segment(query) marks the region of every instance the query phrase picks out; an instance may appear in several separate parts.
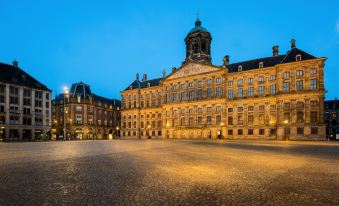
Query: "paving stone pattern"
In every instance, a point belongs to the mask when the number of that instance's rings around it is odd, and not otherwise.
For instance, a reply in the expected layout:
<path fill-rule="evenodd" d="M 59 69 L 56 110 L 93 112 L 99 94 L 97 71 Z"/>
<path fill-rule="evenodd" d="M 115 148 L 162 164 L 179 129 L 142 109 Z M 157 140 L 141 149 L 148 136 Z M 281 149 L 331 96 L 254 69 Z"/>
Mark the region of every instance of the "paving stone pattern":
<path fill-rule="evenodd" d="M 22 143 L 0 143 L 0 205 L 120 205 L 275 205 L 339 205 L 339 144 L 331 142 L 295 142 L 261 141 L 179 141 L 171 140 L 165 141 L 147 140 L 116 140 L 114 141 L 82 141 L 60 142 Z"/>

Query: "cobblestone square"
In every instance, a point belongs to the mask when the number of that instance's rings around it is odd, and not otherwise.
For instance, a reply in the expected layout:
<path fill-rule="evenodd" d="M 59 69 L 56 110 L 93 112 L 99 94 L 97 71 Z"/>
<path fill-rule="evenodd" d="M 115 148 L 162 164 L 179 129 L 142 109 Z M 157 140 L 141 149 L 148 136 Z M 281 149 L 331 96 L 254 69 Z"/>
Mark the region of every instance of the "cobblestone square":
<path fill-rule="evenodd" d="M 217 141 L 171 140 L 167 141 L 147 140 L 117 140 L 113 141 L 82 141 L 27 143 L 0 143 L 0 206 L 11 205 L 339 205 L 339 144 L 334 142 L 248 141 Z"/>

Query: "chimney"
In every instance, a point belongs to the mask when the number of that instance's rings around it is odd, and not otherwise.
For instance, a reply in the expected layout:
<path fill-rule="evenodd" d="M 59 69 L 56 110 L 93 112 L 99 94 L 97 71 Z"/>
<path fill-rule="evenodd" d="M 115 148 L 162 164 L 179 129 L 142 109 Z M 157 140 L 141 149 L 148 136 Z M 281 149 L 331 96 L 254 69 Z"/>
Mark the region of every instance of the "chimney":
<path fill-rule="evenodd" d="M 223 61 L 223 65 L 224 67 L 228 65 L 229 65 L 230 61 L 230 57 L 231 56 L 228 55 L 224 56 Z"/>
<path fill-rule="evenodd" d="M 12 63 L 14 67 L 18 67 L 19 63 L 16 59 L 15 59 Z"/>
<path fill-rule="evenodd" d="M 290 42 L 292 50 L 294 48 L 296 48 L 296 40 L 292 38 Z"/>
<path fill-rule="evenodd" d="M 147 81 L 147 74 L 143 74 L 142 82 Z"/>
<path fill-rule="evenodd" d="M 279 55 L 279 46 L 275 45 L 277 46 L 273 46 L 272 48 L 273 52 L 273 55 L 274 57 Z"/>

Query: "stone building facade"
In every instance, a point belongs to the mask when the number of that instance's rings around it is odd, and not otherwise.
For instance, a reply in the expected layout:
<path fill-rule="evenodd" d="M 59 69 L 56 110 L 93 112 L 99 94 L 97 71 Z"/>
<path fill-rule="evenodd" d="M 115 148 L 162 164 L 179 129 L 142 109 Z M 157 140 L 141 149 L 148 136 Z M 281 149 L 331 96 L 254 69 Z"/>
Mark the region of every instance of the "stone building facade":
<path fill-rule="evenodd" d="M 72 140 L 79 140 L 110 139 L 120 137 L 120 111 L 121 101 L 114 99 L 110 99 L 96 95 L 91 92 L 90 86 L 81 82 L 72 85 L 69 93 L 58 95 L 52 102 L 52 115 L 53 120 L 52 129 L 52 135 L 53 139 L 64 139 L 64 129 L 66 126 L 66 131 L 67 139 Z M 66 120 L 66 124 L 64 124 L 64 117 Z"/>
<path fill-rule="evenodd" d="M 14 61 L 12 65 L 0 63 L 0 140 L 11 141 L 30 141 L 35 140 L 48 139 L 51 127 L 51 91 L 44 85 L 22 70 L 19 66 L 17 61 Z"/>
<path fill-rule="evenodd" d="M 222 66 L 212 66 L 210 48 L 212 39 L 210 34 L 202 25 L 198 18 L 194 28 L 190 31 L 185 39 L 186 47 L 186 58 L 180 68 L 173 68 L 171 73 L 167 77 L 164 71 L 162 78 L 148 80 L 145 74 L 141 81 L 138 74 L 135 80 L 122 93 L 122 135 L 126 137 L 143 138 L 149 137 L 176 138 L 220 138 L 291 139 L 305 139 L 310 140 L 325 139 L 324 108 L 324 63 L 327 58 L 317 58 L 297 48 L 295 40 L 291 39 L 291 49 L 285 54 L 280 55 L 278 46 L 272 47 L 272 56 L 236 63 L 230 63 L 230 57 L 225 55 Z"/>

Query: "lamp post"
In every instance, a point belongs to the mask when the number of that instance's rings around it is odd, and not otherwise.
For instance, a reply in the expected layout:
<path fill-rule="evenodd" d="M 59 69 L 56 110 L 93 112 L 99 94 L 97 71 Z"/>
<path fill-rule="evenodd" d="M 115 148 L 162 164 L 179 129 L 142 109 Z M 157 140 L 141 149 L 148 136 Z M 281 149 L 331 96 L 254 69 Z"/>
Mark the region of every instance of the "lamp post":
<path fill-rule="evenodd" d="M 224 124 L 223 122 L 220 123 L 220 127 L 221 129 L 220 130 L 219 139 L 223 138 L 222 137 L 222 128 Z"/>
<path fill-rule="evenodd" d="M 289 121 L 287 120 L 289 119 L 285 119 L 284 121 L 285 125 L 285 140 L 287 140 L 287 125 Z"/>
<path fill-rule="evenodd" d="M 119 137 L 118 132 L 119 134 L 119 126 L 117 126 L 116 129 L 116 137 Z"/>
<path fill-rule="evenodd" d="M 169 130 L 168 129 L 170 126 L 169 122 L 167 120 L 166 126 L 167 128 L 166 137 L 169 138 Z"/>
<path fill-rule="evenodd" d="M 147 126 L 148 130 L 148 139 L 152 139 L 150 137 L 150 130 L 151 126 L 149 125 Z"/>
<path fill-rule="evenodd" d="M 67 136 L 66 129 L 66 120 L 67 122 L 66 117 L 66 112 L 67 114 L 66 107 L 66 99 L 68 96 L 69 92 L 67 87 L 64 87 L 64 106 L 63 111 L 64 109 L 63 114 L 64 112 L 63 116 L 63 120 L 64 126 L 63 124 L 64 129 L 63 127 L 63 132 L 64 140 L 66 140 L 66 134 Z"/>
<path fill-rule="evenodd" d="M 0 121 L 0 141 L 2 141 L 6 138 L 3 136 L 3 132 L 5 128 L 3 124 L 3 121 Z"/>

